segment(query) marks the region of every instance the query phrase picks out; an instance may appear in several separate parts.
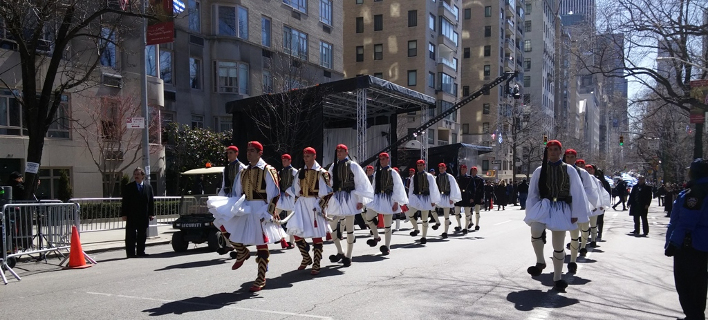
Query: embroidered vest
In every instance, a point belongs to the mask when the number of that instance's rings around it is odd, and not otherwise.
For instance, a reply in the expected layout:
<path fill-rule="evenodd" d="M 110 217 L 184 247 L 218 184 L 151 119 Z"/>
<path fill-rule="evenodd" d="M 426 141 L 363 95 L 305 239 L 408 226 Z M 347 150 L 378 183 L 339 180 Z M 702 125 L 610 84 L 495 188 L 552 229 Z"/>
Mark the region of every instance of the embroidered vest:
<path fill-rule="evenodd" d="M 254 166 L 250 166 L 242 172 L 241 183 L 242 189 L 247 200 L 266 200 L 267 198 L 266 183 L 265 178 L 266 170 Z"/>
<path fill-rule="evenodd" d="M 429 186 L 427 175 L 425 172 L 418 172 L 414 177 L 415 181 L 414 182 L 414 194 L 417 195 L 430 195 Z"/>
<path fill-rule="evenodd" d="M 389 194 L 389 195 L 393 193 L 394 184 L 391 171 L 394 169 L 389 168 L 381 170 L 381 174 L 376 176 L 375 178 L 378 182 L 378 186 L 375 185 L 375 193 L 378 194 Z"/>
<path fill-rule="evenodd" d="M 567 164 L 563 163 L 560 165 L 553 165 L 549 164 L 547 167 L 547 184 L 549 192 L 549 196 L 551 200 L 564 201 L 568 202 L 571 197 L 570 188 L 570 179 L 567 170 Z"/>
<path fill-rule="evenodd" d="M 450 189 L 450 183 L 448 178 L 448 174 L 444 173 L 440 173 L 436 178 L 436 182 L 440 192 L 443 195 L 449 195 L 451 190 Z"/>
<path fill-rule="evenodd" d="M 294 178 L 293 174 L 294 168 L 290 167 L 286 168 L 282 168 L 279 174 L 280 180 L 280 188 L 283 192 L 292 186 L 293 182 L 294 182 Z"/>
<path fill-rule="evenodd" d="M 336 185 L 333 186 L 334 191 L 343 191 L 350 192 L 355 190 L 355 186 L 354 175 L 351 169 L 351 163 L 350 159 L 345 161 L 341 161 L 337 164 L 335 173 L 333 169 L 333 175 L 336 175 Z"/>
<path fill-rule="evenodd" d="M 303 169 L 300 171 L 304 170 L 304 178 L 300 180 L 300 196 L 305 197 L 317 197 L 319 193 L 319 176 L 321 172 L 319 170 L 307 169 Z"/>

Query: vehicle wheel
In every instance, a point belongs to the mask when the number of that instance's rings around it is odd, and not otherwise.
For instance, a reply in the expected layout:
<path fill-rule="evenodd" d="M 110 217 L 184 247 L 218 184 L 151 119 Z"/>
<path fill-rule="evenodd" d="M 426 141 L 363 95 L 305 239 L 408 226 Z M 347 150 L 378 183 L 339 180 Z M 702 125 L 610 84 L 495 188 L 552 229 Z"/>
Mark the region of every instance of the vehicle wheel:
<path fill-rule="evenodd" d="M 219 232 L 215 230 L 214 230 L 209 231 L 207 242 L 208 246 L 208 247 L 211 252 L 215 252 L 221 247 L 220 242 L 220 240 L 221 236 Z"/>
<path fill-rule="evenodd" d="M 189 243 L 184 239 L 182 231 L 178 231 L 173 234 L 171 243 L 172 243 L 173 250 L 176 252 L 183 252 L 187 251 Z"/>

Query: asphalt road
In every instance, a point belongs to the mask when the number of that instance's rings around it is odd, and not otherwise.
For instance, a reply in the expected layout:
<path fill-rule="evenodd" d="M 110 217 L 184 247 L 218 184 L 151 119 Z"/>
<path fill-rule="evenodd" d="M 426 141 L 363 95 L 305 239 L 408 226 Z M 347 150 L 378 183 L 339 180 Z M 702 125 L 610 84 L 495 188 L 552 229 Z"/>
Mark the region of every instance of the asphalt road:
<path fill-rule="evenodd" d="M 427 245 L 418 244 L 408 234 L 410 225 L 402 223 L 403 230 L 394 233 L 391 255 L 385 257 L 365 243 L 368 232 L 358 230 L 352 267 L 346 268 L 329 262 L 326 257 L 335 251 L 333 244 L 326 244 L 321 275 L 311 276 L 308 270 L 296 271 L 301 256 L 297 250 L 281 250 L 273 244 L 266 288 L 255 295 L 247 292 L 256 275 L 256 265 L 252 256 L 237 272 L 230 269 L 233 260 L 195 248 L 186 254 L 174 254 L 169 245 L 148 247 L 149 258 L 125 259 L 121 251 L 106 252 L 94 255 L 99 264 L 84 270 L 58 270 L 53 259 L 49 264 L 19 263 L 17 269 L 24 278 L 20 282 L 10 278 L 10 283 L 0 289 L 0 308 L 3 319 L 132 319 L 153 317 L 192 319 L 496 319 L 674 319 L 682 315 L 673 283 L 672 260 L 663 255 L 666 219 L 656 206 L 650 209 L 651 231 L 648 238 L 628 236 L 633 224 L 626 211 L 611 211 L 606 214 L 604 242 L 578 261 L 579 269 L 576 275 L 563 275 L 570 284 L 565 294 L 552 291 L 552 275 L 548 267 L 540 277 L 530 278 L 525 269 L 535 263 L 528 226 L 523 223 L 523 212 L 516 207 L 507 207 L 506 211 L 482 212 L 481 230 L 464 236 L 452 235 L 446 240 L 438 239 L 442 229 L 431 231 Z M 545 250 L 549 267 L 552 250 L 549 243 Z"/>

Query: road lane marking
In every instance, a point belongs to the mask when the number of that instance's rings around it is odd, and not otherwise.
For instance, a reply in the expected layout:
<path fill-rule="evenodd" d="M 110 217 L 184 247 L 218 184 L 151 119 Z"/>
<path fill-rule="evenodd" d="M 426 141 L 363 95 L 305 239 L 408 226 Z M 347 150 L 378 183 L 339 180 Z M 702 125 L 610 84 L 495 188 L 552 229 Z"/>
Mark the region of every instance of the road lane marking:
<path fill-rule="evenodd" d="M 498 225 L 504 224 L 510 222 L 512 222 L 512 220 L 508 220 L 498 223 L 494 224 L 495 226 Z"/>
<path fill-rule="evenodd" d="M 132 296 L 116 294 L 105 293 L 95 292 L 86 292 L 87 294 L 121 298 L 141 300 L 161 302 L 168 303 L 179 303 L 203 306 L 212 307 L 217 307 L 245 311 L 274 314 L 290 316 L 304 317 L 308 318 L 323 319 L 332 319 L 331 317 L 319 316 L 277 311 L 246 308 L 238 307 L 229 305 L 211 304 L 207 303 L 189 302 L 174 300 L 144 297 Z"/>

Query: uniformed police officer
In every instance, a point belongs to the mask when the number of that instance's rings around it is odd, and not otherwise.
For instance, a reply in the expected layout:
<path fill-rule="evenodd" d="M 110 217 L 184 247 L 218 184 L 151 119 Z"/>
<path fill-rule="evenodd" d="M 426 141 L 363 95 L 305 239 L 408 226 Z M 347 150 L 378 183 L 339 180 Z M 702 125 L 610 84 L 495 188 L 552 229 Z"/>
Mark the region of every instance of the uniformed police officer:
<path fill-rule="evenodd" d="M 708 191 L 708 160 L 697 158 L 691 165 L 689 174 L 691 179 L 690 188 L 681 193 L 675 201 L 667 231 L 667 238 L 665 246 L 667 256 L 674 256 L 674 276 L 676 289 L 678 293 L 680 303 L 687 320 L 700 319 L 705 319 L 706 300 L 708 288 L 708 206 L 705 202 Z"/>

